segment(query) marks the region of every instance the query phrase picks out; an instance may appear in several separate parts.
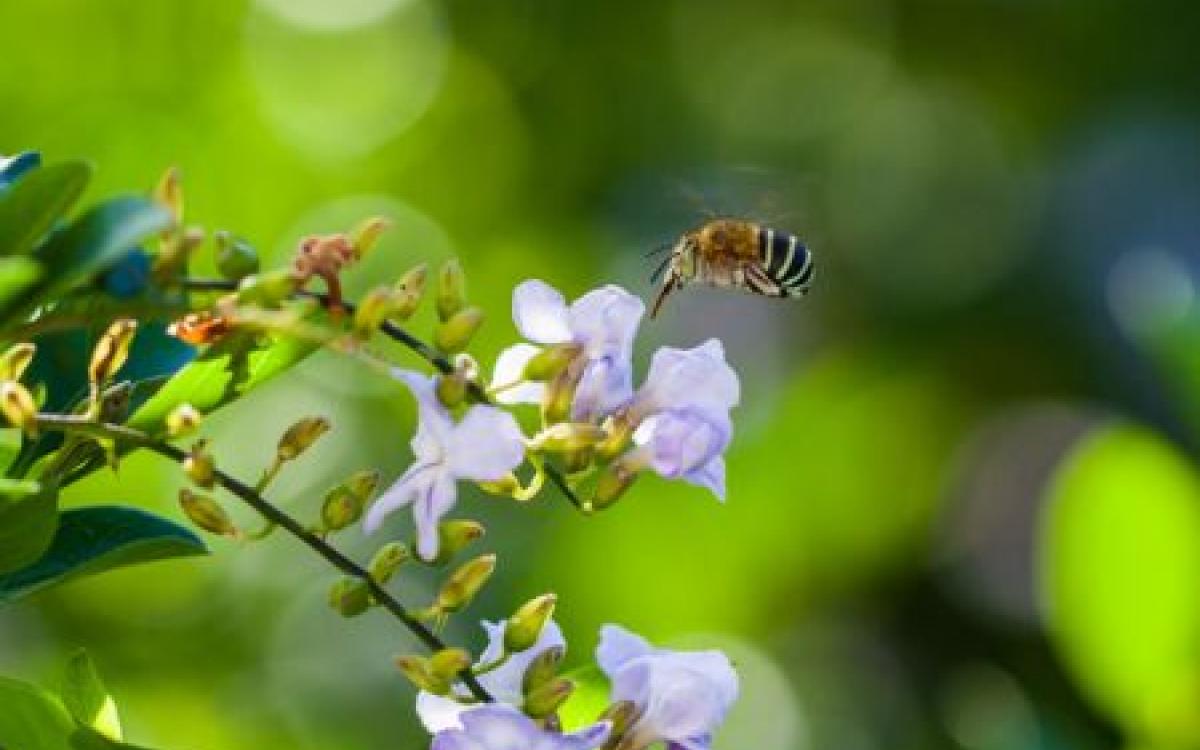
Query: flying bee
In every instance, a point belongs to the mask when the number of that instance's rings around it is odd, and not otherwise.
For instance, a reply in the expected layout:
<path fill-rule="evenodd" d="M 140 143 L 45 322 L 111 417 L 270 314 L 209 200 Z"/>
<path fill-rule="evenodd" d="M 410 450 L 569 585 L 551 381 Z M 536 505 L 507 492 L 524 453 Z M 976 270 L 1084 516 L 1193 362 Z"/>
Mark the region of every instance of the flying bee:
<path fill-rule="evenodd" d="M 663 285 L 652 308 L 651 317 L 656 316 L 667 296 L 689 283 L 701 283 L 722 288 L 730 288 L 771 297 L 798 297 L 807 293 L 813 274 L 813 261 L 811 252 L 795 235 L 762 226 L 751 221 L 723 218 L 710 220 L 697 228 L 684 233 L 672 246 L 664 246 L 662 250 L 670 249 L 670 254 L 657 268 L 652 279 L 663 276 Z"/>

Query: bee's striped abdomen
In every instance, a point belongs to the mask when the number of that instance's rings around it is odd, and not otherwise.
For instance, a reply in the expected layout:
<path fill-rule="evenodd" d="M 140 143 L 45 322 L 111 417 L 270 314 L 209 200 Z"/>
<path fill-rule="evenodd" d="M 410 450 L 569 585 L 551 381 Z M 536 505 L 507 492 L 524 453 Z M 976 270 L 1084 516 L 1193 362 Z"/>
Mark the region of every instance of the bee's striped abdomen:
<path fill-rule="evenodd" d="M 813 274 L 813 266 L 812 255 L 805 245 L 795 235 L 766 228 L 760 228 L 758 232 L 758 243 L 762 265 L 768 278 L 778 286 L 780 296 L 799 296 L 806 293 Z"/>

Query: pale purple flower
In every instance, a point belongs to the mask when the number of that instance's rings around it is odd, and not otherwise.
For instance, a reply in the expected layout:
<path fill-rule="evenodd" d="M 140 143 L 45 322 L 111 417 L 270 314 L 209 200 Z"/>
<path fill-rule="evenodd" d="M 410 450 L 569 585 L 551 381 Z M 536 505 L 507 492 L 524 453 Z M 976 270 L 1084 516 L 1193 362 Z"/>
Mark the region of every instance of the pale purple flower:
<path fill-rule="evenodd" d="M 632 354 L 633 340 L 646 306 L 641 300 L 618 286 L 608 285 L 587 293 L 568 307 L 563 296 L 556 290 L 540 280 L 529 280 L 517 286 L 513 295 L 513 317 L 515 325 L 525 338 L 540 345 L 577 344 L 585 364 L 573 403 L 573 418 L 580 420 L 588 420 L 606 413 L 627 401 L 632 392 Z M 505 385 L 517 381 L 529 360 L 540 351 L 539 347 L 523 343 L 506 349 L 498 358 L 493 376 L 493 385 Z M 537 383 L 528 383 L 501 391 L 496 398 L 503 403 L 539 403 L 544 395 L 545 385 Z"/>
<path fill-rule="evenodd" d="M 631 462 L 648 465 L 664 478 L 678 478 L 708 488 L 721 500 L 725 495 L 725 467 L 723 455 L 731 440 L 732 428 L 729 412 L 739 401 L 740 387 L 737 375 L 724 359 L 723 347 L 717 339 L 710 340 L 687 351 L 664 346 L 655 353 L 645 382 L 626 408 L 627 417 L 639 425 L 633 439 L 638 446 L 630 457 Z"/>
<path fill-rule="evenodd" d="M 461 480 L 483 482 L 500 480 L 520 464 L 524 454 L 524 436 L 512 415 L 493 407 L 481 405 L 472 406 L 457 424 L 437 398 L 433 378 L 411 371 L 397 370 L 393 373 L 408 386 L 416 399 L 418 408 L 418 427 L 411 444 L 415 457 L 414 463 L 369 509 L 364 524 L 366 531 L 373 532 L 378 529 L 387 515 L 403 507 L 412 505 L 418 540 L 417 551 L 424 560 L 431 560 L 438 554 L 438 523 L 452 509 L 457 497 L 456 481 Z"/>
<path fill-rule="evenodd" d="M 632 750 L 641 750 L 657 742 L 665 742 L 669 750 L 709 750 L 714 733 L 723 722 L 739 691 L 737 675 L 727 657 L 719 651 L 683 652 L 655 648 L 642 638 L 618 626 L 606 625 L 602 630 L 596 656 L 601 669 L 609 676 L 612 684 L 611 702 L 631 701 L 637 708 L 636 719 L 627 731 L 620 747 Z"/>
<path fill-rule="evenodd" d="M 542 729 L 531 719 L 513 707 L 501 704 L 492 704 L 472 710 L 462 717 L 462 729 L 449 729 L 438 733 L 433 740 L 430 750 L 592 750 L 605 743 L 611 726 L 603 721 L 571 734 L 561 734 Z"/>
<path fill-rule="evenodd" d="M 519 707 L 523 702 L 522 682 L 525 673 L 533 661 L 548 649 L 555 647 L 565 648 L 566 644 L 560 628 L 552 619 L 546 624 L 534 645 L 525 651 L 511 655 L 504 664 L 478 677 L 479 682 L 498 703 Z M 418 715 L 426 729 L 433 734 L 444 730 L 462 728 L 462 716 L 479 708 L 423 691 L 418 694 L 416 706 Z M 484 621 L 482 625 L 488 635 L 488 645 L 480 657 L 477 665 L 492 663 L 502 655 L 506 622 L 495 623 Z M 469 698 L 470 694 L 462 685 L 455 685 L 453 689 L 458 697 Z"/>

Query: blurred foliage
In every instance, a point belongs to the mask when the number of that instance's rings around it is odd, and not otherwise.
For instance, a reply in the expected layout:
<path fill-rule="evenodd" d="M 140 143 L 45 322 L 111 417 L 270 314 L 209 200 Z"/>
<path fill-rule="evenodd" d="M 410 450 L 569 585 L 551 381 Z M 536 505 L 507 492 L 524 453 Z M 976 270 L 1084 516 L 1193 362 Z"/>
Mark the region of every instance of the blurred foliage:
<path fill-rule="evenodd" d="M 0 154 L 38 147 L 50 162 L 17 186 L 81 174 L 70 158 L 98 165 L 84 203 L 148 189 L 165 166 L 178 163 L 188 183 L 188 220 L 242 234 L 277 264 L 304 232 L 335 230 L 369 213 L 390 216 L 397 226 L 348 282 L 353 296 L 421 261 L 461 255 L 477 302 L 489 313 L 477 350 L 484 363 L 515 335 L 504 314 L 515 283 L 539 275 L 572 295 L 610 280 L 648 294 L 643 252 L 714 211 L 745 214 L 805 235 L 819 261 L 814 295 L 794 305 L 695 290 L 646 328 L 645 345 L 721 337 L 746 386 L 729 465 L 730 502 L 718 508 L 692 490 L 647 479 L 614 511 L 588 520 L 551 501 L 515 513 L 477 497 L 462 506 L 486 522 L 507 571 L 471 613 L 505 612 L 538 591 L 558 590 L 573 655 L 585 653 L 598 624 L 615 619 L 666 641 L 707 644 L 721 636 L 742 667 L 746 692 L 717 748 L 1168 748 L 1196 746 L 1196 508 L 1195 465 L 1200 396 L 1195 275 L 1200 269 L 1200 91 L 1194 86 L 1200 7 L 1190 2 L 845 0 L 691 3 L 381 0 L 220 0 L 181 2 L 45 0 L 0 8 L 5 35 Z M 119 697 L 129 735 L 168 748 L 414 747 L 422 736 L 387 656 L 412 644 L 386 619 L 343 622 L 323 606 L 328 572 L 292 544 L 278 541 L 81 580 L 0 610 L 0 673 L 50 685 L 74 646 L 87 646 Z M 210 421 L 220 465 L 245 476 L 258 470 L 297 411 L 327 412 L 340 434 L 272 490 L 291 511 L 313 516 L 338 467 L 380 466 L 389 480 L 407 466 L 412 410 L 402 390 L 353 363 L 318 352 Z M 63 508 L 123 502 L 182 521 L 172 502 L 178 473 L 149 457 L 131 456 L 116 475 L 99 470 L 61 494 Z M 37 256 L 0 258 L 6 327 L 25 290 L 66 280 Z M 70 191 L 42 217 L 17 210 L 33 239 L 70 212 Z M 4 705 L 57 705 L 52 695 L 4 682 Z M 100 332 L 85 326 L 56 348 L 85 356 Z M 187 353 L 173 350 L 146 379 L 183 365 Z M 478 629 L 452 625 L 451 640 L 479 644 Z M 63 382 L 51 395 L 69 404 L 83 383 Z"/>

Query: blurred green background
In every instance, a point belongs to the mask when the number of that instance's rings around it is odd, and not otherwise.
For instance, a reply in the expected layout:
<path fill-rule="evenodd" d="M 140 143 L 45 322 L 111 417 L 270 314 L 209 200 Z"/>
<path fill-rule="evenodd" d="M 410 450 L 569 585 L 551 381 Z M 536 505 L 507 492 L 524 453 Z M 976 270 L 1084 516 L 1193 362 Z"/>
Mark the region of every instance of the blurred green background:
<path fill-rule="evenodd" d="M 1200 265 L 1200 5 L 1182 0 L 831 0 L 799 2 L 460 0 L 42 0 L 1 5 L 0 154 L 37 147 L 51 160 L 86 156 L 100 167 L 89 198 L 148 189 L 168 164 L 183 169 L 191 222 L 239 231 L 280 262 L 301 233 L 345 229 L 368 213 L 389 215 L 397 225 L 367 263 L 349 274 L 353 293 L 396 277 L 416 261 L 462 256 L 474 297 L 491 315 L 477 353 L 485 363 L 516 336 L 507 315 L 512 286 L 540 276 L 572 296 L 609 281 L 649 296 L 647 250 L 714 212 L 746 216 L 801 234 L 817 252 L 818 276 L 810 298 L 786 303 L 703 290 L 688 291 L 641 333 L 639 368 L 656 346 L 721 338 L 744 383 L 723 508 L 701 490 L 644 478 L 614 511 L 585 520 L 552 493 L 524 508 L 469 494 L 458 512 L 487 521 L 502 568 L 486 596 L 447 632 L 451 641 L 480 644 L 473 617 L 501 617 L 526 598 L 552 588 L 578 664 L 588 661 L 600 623 L 616 620 L 667 644 L 726 648 L 742 670 L 744 693 L 716 747 L 726 750 L 953 748 L 1200 748 L 1200 354 L 1196 280 Z M 0 673 L 50 683 L 74 646 L 90 650 L 118 699 L 130 740 L 170 748 L 389 748 L 421 746 L 410 690 L 389 662 L 414 642 L 382 614 L 344 622 L 324 605 L 330 572 L 287 537 L 252 546 L 214 542 L 214 558 L 153 564 L 74 584 L 0 611 Z M 407 466 L 413 407 L 405 391 L 354 363 L 321 354 L 211 421 L 217 456 L 226 468 L 253 477 L 286 424 L 306 412 L 331 415 L 337 428 L 272 494 L 300 515 L 314 513 L 322 490 L 354 469 L 377 465 L 391 479 Z M 177 469 L 144 455 L 72 489 L 69 504 L 127 501 L 176 516 Z M 401 589 L 408 601 L 424 600 L 434 579 L 415 575 Z M 364 556 L 378 543 L 355 530 L 339 541 Z"/>

